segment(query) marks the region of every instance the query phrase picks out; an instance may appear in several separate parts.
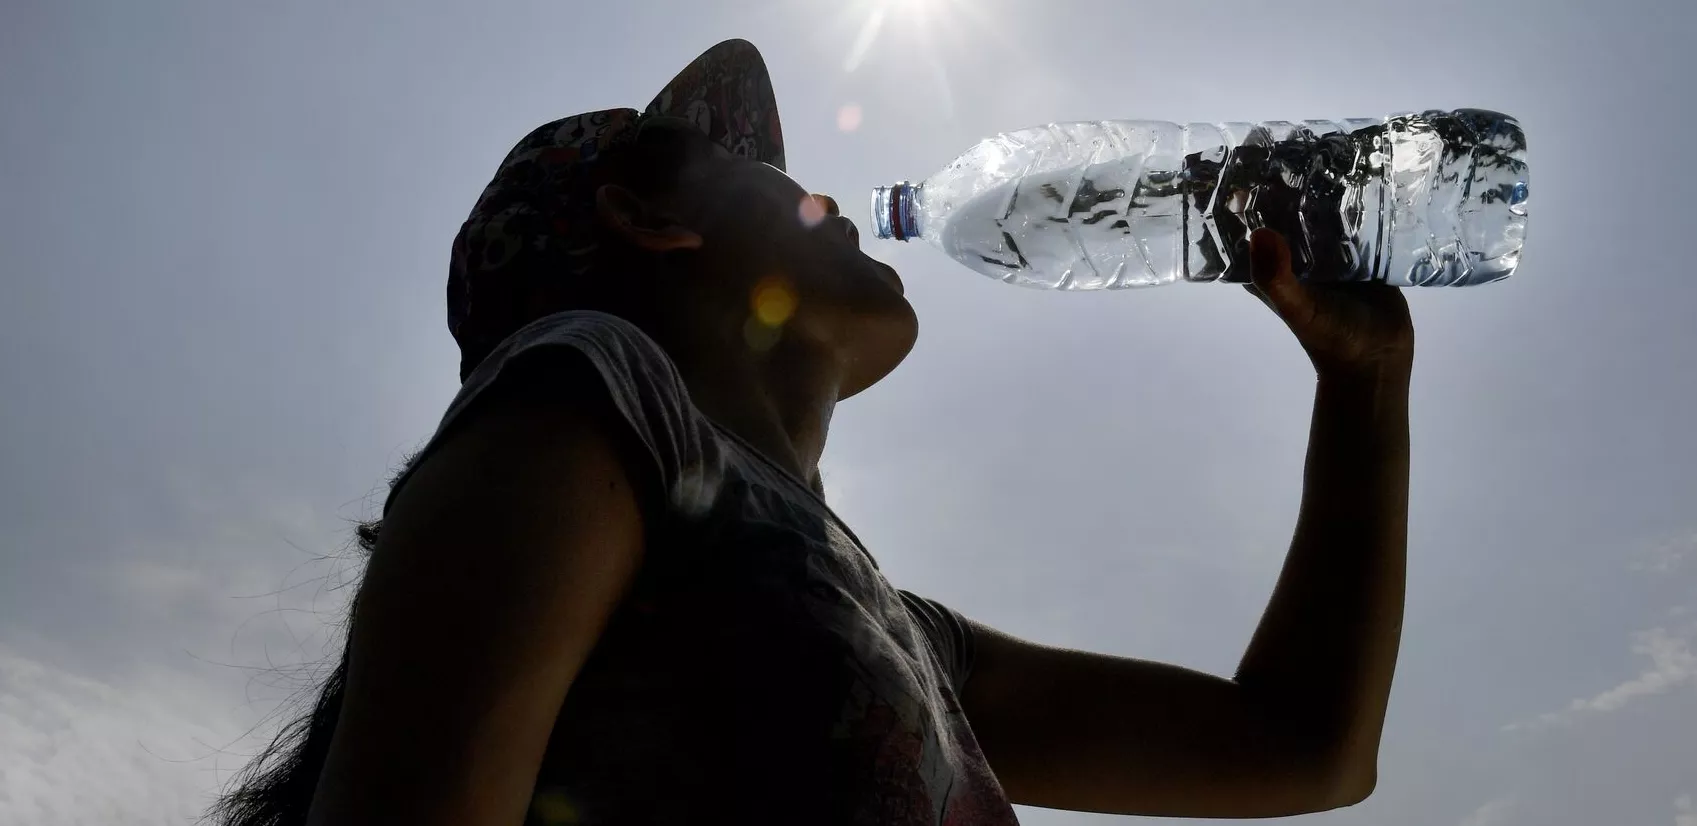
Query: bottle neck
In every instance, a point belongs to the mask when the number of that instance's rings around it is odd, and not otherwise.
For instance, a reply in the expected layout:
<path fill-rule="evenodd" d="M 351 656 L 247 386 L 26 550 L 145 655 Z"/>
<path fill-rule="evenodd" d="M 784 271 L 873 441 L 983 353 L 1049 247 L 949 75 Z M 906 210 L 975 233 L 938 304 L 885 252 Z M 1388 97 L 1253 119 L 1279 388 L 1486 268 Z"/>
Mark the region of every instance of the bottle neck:
<path fill-rule="evenodd" d="M 920 212 L 923 202 L 923 184 L 914 184 L 904 181 L 885 187 L 875 187 L 872 199 L 872 217 L 876 238 L 904 241 L 922 237 L 922 225 L 920 219 Z"/>

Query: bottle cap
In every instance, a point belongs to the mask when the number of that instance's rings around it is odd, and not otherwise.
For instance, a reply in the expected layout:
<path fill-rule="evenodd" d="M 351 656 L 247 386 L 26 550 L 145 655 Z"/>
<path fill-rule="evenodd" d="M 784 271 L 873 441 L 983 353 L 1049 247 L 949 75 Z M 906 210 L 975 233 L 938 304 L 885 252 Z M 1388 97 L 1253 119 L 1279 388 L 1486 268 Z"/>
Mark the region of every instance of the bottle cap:
<path fill-rule="evenodd" d="M 872 224 L 876 238 L 906 241 L 919 236 L 916 196 L 923 185 L 915 186 L 904 180 L 888 186 L 875 187 L 871 199 L 871 210 Z"/>

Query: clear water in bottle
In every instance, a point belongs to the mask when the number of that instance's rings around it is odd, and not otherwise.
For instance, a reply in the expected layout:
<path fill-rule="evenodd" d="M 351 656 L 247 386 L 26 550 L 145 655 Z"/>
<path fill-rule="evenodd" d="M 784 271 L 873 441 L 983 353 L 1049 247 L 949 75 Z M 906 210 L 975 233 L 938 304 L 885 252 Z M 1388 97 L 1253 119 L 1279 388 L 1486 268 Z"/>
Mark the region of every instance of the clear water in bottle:
<path fill-rule="evenodd" d="M 1519 264 L 1529 200 L 1525 134 L 1513 118 L 1485 110 L 1456 110 L 1365 120 L 1203 124 L 1121 121 L 1056 124 L 995 136 L 980 143 L 923 183 L 879 187 L 872 196 L 873 223 L 880 238 L 925 239 L 976 271 L 1016 285 L 1056 289 L 1112 289 L 1190 281 L 1248 281 L 1248 266 L 1236 249 L 1253 229 L 1271 226 L 1289 239 L 1298 276 L 1315 281 L 1378 281 L 1397 286 L 1474 285 L 1507 278 Z"/>

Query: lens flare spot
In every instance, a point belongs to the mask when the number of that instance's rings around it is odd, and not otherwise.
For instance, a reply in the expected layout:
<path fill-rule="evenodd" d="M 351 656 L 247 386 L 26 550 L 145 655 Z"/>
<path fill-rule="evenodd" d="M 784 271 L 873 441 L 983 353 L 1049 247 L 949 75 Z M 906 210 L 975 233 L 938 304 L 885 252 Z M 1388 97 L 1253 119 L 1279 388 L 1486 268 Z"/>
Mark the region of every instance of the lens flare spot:
<path fill-rule="evenodd" d="M 743 333 L 746 343 L 750 349 L 759 352 L 765 352 L 771 349 L 781 338 L 782 328 L 765 325 L 756 317 L 751 316 L 744 325 Z"/>
<path fill-rule="evenodd" d="M 759 324 L 772 328 L 779 328 L 792 317 L 796 309 L 797 299 L 795 292 L 786 279 L 774 276 L 761 280 L 755 287 L 751 296 L 751 306 L 753 317 Z"/>
<path fill-rule="evenodd" d="M 858 104 L 848 103 L 839 108 L 837 115 L 837 126 L 841 132 L 854 132 L 862 125 L 863 113 L 862 109 Z"/>
<path fill-rule="evenodd" d="M 582 821 L 575 804 L 564 794 L 556 790 L 545 790 L 535 793 L 532 803 L 532 811 L 538 821 L 549 826 L 574 826 Z"/>
<path fill-rule="evenodd" d="M 815 227 L 827 217 L 828 213 L 827 207 L 821 198 L 813 195 L 803 197 L 798 207 L 798 216 L 803 226 L 810 229 Z"/>

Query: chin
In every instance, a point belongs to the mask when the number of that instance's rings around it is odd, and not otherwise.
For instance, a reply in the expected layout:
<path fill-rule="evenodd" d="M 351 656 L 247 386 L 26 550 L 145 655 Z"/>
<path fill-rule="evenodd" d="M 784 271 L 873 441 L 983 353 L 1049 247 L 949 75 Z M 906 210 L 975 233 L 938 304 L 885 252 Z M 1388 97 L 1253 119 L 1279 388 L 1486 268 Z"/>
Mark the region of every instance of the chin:
<path fill-rule="evenodd" d="M 892 372 L 909 354 L 917 341 L 918 321 L 915 309 L 899 292 L 890 291 L 880 307 L 850 314 L 844 337 L 848 370 L 841 398 L 847 398 L 866 390 Z"/>

